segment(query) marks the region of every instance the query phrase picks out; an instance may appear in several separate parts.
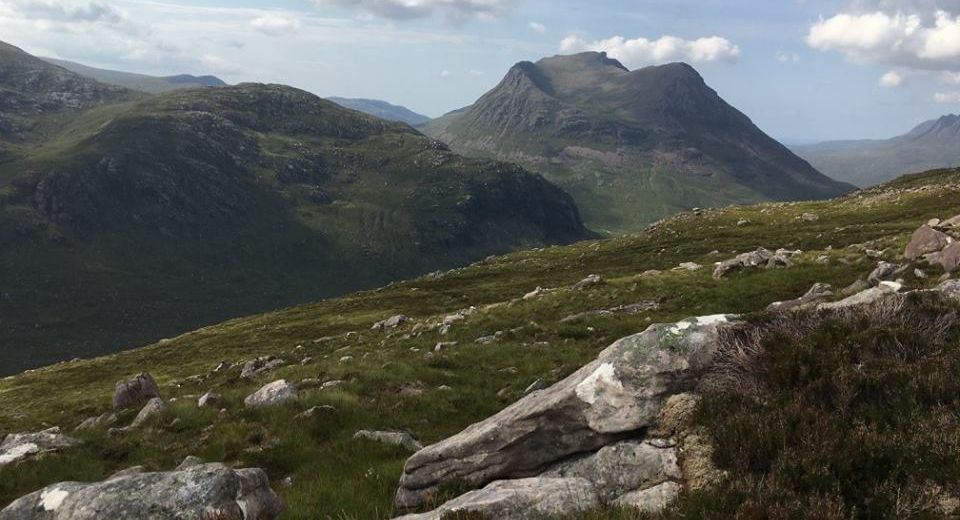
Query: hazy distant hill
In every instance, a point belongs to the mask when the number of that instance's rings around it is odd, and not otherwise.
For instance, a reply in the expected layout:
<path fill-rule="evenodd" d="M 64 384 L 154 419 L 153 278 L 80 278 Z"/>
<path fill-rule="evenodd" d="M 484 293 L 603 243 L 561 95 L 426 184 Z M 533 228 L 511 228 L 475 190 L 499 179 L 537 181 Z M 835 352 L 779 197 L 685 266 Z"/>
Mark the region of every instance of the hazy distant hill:
<path fill-rule="evenodd" d="M 79 75 L 96 80 L 100 82 L 149 93 L 162 93 L 177 89 L 199 87 L 218 87 L 227 85 L 224 81 L 214 76 L 207 75 L 203 76 L 181 75 L 162 77 L 96 68 L 73 62 L 49 58 L 41 58 L 46 61 L 64 68 Z"/>
<path fill-rule="evenodd" d="M 632 71 L 602 53 L 585 53 L 516 64 L 499 85 L 472 105 L 422 126 L 425 132 L 447 143 L 459 153 L 515 161 L 548 177 L 574 196 L 588 225 L 601 230 L 626 231 L 639 229 L 652 221 L 684 209 L 771 200 L 823 199 L 848 191 L 851 187 L 827 178 L 755 126 L 747 117 L 722 100 L 690 65 L 678 63 Z"/>
<path fill-rule="evenodd" d="M 827 175 L 863 187 L 867 187 L 885 182 L 903 174 L 937 168 L 960 166 L 960 115 L 947 115 L 940 118 L 924 122 L 906 134 L 887 140 L 868 140 L 836 141 L 804 146 L 793 146 L 793 150 Z"/>
<path fill-rule="evenodd" d="M 359 111 L 387 120 L 401 122 L 414 126 L 427 122 L 430 118 L 412 111 L 405 107 L 391 104 L 385 101 L 369 99 L 356 99 L 337 97 L 330 97 L 329 100 L 347 108 Z"/>
<path fill-rule="evenodd" d="M 429 271 L 462 265 L 498 253 L 589 238 L 571 198 L 557 187 L 515 165 L 461 157 L 404 124 L 389 122 L 349 110 L 292 87 L 254 84 L 147 94 L 99 83 L 33 57 L 12 46 L 0 45 L 0 375 L 75 357 L 112 352 L 221 320 L 379 285 Z"/>

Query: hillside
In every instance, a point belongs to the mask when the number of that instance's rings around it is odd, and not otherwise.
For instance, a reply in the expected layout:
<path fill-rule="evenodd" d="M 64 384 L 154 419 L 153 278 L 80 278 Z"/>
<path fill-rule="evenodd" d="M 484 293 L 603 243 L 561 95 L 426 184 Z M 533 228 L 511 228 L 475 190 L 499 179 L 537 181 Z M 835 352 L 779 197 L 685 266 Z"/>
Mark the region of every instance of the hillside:
<path fill-rule="evenodd" d="M 662 217 L 693 208 L 776 200 L 801 200 L 829 198 L 849 190 L 848 186 L 829 179 L 757 128 L 747 117 L 723 101 L 691 66 L 679 63 L 631 71 L 601 52 L 548 58 L 535 63 L 523 62 L 514 66 L 500 84 L 472 105 L 422 126 L 424 132 L 449 144 L 457 153 L 512 161 L 538 172 L 568 191 L 576 200 L 589 228 L 611 232 L 638 230 Z"/>
<path fill-rule="evenodd" d="M 127 89 L 156 94 L 184 88 L 213 87 L 219 87 L 228 85 L 222 80 L 212 75 L 196 76 L 187 74 L 168 76 L 155 76 L 97 68 L 65 60 L 50 58 L 43 58 L 43 60 L 68 70 L 86 78 L 92 79 L 105 84 L 119 86 Z"/>
<path fill-rule="evenodd" d="M 912 232 L 930 219 L 952 217 L 960 206 L 960 170 L 915 175 L 878 188 L 825 202 L 781 203 L 682 213 L 636 235 L 521 252 L 371 291 L 219 324 L 133 351 L 62 364 L 0 381 L 0 432 L 27 432 L 60 424 L 68 434 L 82 420 L 109 412 L 114 383 L 146 370 L 154 375 L 170 407 L 138 428 L 109 430 L 106 424 L 74 433 L 84 444 L 0 469 L 0 505 L 57 481 L 97 481 L 121 469 L 141 464 L 149 471 L 173 469 L 187 454 L 237 467 L 263 467 L 287 508 L 281 518 L 379 519 L 392 517 L 397 488 L 409 450 L 354 437 L 359 430 L 406 430 L 425 444 L 440 441 L 518 401 L 554 395 L 551 385 L 570 376 L 615 341 L 646 330 L 685 338 L 668 344 L 677 353 L 705 327 L 719 324 L 718 314 L 741 316 L 741 327 L 724 336 L 728 363 L 718 365 L 719 385 L 707 390 L 694 418 L 700 437 L 684 436 L 687 458 L 695 454 L 731 479 L 689 483 L 664 518 L 773 517 L 790 510 L 794 519 L 897 518 L 907 500 L 919 518 L 947 518 L 939 504 L 958 491 L 956 430 L 958 345 L 955 332 L 958 304 L 910 298 L 866 310 L 749 314 L 803 295 L 816 283 L 831 284 L 832 296 L 820 288 L 817 301 L 829 301 L 871 287 L 865 280 L 880 260 L 909 266 L 874 276 L 903 278 L 904 290 L 937 286 L 943 269 L 900 258 Z M 582 437 L 585 427 L 539 444 L 541 429 L 575 425 L 575 407 L 534 428 L 517 446 L 537 457 Z M 760 247 L 790 256 L 778 269 L 748 268 L 715 278 L 713 264 Z M 245 408 L 243 398 L 264 384 L 281 378 L 299 385 L 299 400 L 270 408 Z M 276 356 L 286 361 L 241 379 L 239 366 L 259 356 Z M 652 518 L 635 513 L 602 509 L 570 519 Z M 626 408 L 620 413 L 597 415 L 593 426 L 632 418 L 639 408 Z M 477 482 L 445 483 L 438 499 L 455 496 Z M 212 389 L 221 396 L 213 407 L 197 407 L 197 397 Z M 859 295 L 890 295 L 898 285 L 888 282 Z M 409 318 L 376 328 L 373 324 L 400 313 Z M 120 412 L 116 425 L 128 424 L 137 409 Z M 689 316 L 712 316 L 691 323 Z"/>
<path fill-rule="evenodd" d="M 792 147 L 795 152 L 829 176 L 859 186 L 873 186 L 887 181 L 909 172 L 960 166 L 960 115 L 947 115 L 939 118 L 922 123 L 906 134 L 886 140 L 835 141 L 803 146 Z"/>
<path fill-rule="evenodd" d="M 108 87 L 20 53 L 0 58 L 4 93 L 0 121 L 10 116 L 20 130 L 0 135 L 0 260 L 0 373 L 7 374 L 48 363 L 113 352 L 230 318 L 353 291 L 519 249 L 589 238 L 571 198 L 544 180 L 511 164 L 462 158 L 407 126 L 366 116 L 286 86 L 249 84 L 217 89 L 180 90 L 153 97 Z"/>
<path fill-rule="evenodd" d="M 357 99 L 337 97 L 332 97 L 328 99 L 344 107 L 362 112 L 390 121 L 402 122 L 414 126 L 425 123 L 431 119 L 421 114 L 416 113 L 405 107 L 391 104 L 384 101 L 368 99 Z"/>

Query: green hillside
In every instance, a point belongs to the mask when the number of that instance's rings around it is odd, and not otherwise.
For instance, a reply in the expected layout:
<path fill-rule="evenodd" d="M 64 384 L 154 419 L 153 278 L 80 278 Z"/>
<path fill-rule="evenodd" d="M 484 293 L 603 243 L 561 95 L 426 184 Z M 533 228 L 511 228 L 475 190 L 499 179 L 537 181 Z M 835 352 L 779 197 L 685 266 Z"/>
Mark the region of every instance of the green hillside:
<path fill-rule="evenodd" d="M 960 170 L 944 170 L 908 177 L 882 187 L 825 202 L 777 203 L 680 214 L 644 232 L 613 239 L 515 253 L 451 271 L 348 296 L 222 323 L 140 349 L 100 358 L 62 364 L 0 381 L 0 432 L 32 431 L 55 424 L 70 430 L 86 418 L 108 411 L 114 382 L 146 370 L 158 378 L 164 398 L 176 398 L 170 411 L 138 430 L 109 434 L 104 427 L 76 434 L 87 442 L 79 448 L 0 470 L 0 504 L 57 481 L 102 479 L 116 470 L 137 465 L 168 470 L 189 454 L 242 467 L 265 467 L 288 508 L 283 518 L 375 519 L 391 517 L 394 492 L 408 451 L 352 438 L 359 429 L 406 429 L 426 444 L 438 441 L 516 401 L 533 382 L 554 383 L 583 365 L 614 340 L 646 329 L 653 322 L 669 323 L 690 316 L 761 311 L 772 302 L 797 298 L 818 282 L 833 284 L 836 291 L 867 275 L 881 259 L 894 260 L 913 231 L 930 218 L 952 216 L 960 205 Z M 719 280 L 712 277 L 710 264 L 758 247 L 802 249 L 790 268 L 744 271 Z M 265 410 L 244 409 L 242 399 L 263 384 L 284 377 L 304 388 L 299 402 Z M 214 371 L 221 362 L 239 363 L 263 355 L 281 356 L 287 364 L 251 380 L 239 379 L 239 368 Z M 780 500 L 748 486 L 727 494 L 717 490 L 712 512 L 727 514 L 753 499 Z M 768 460 L 743 457 L 768 445 L 731 444 L 747 451 L 718 453 L 733 470 L 745 471 L 739 461 Z M 656 302 L 635 314 L 567 316 L 642 302 Z M 222 410 L 196 407 L 196 398 L 211 388 L 223 394 Z M 374 323 L 400 313 L 411 319 L 392 332 L 370 330 Z M 942 272 L 925 268 L 924 279 L 910 272 L 904 276 L 912 288 L 933 285 Z M 577 292 L 570 287 L 591 273 L 601 275 L 604 281 Z M 704 503 L 687 502 L 691 518 L 710 518 Z M 148 105 L 158 112 L 173 104 L 200 102 L 170 99 Z M 672 269 L 685 261 L 709 266 L 697 271 Z M 445 318 L 470 308 L 462 318 L 450 318 L 446 336 L 438 331 Z M 753 409 L 730 406 L 730 417 L 745 417 Z M 297 414 L 317 406 L 331 406 L 306 419 Z M 874 476 L 908 463 L 889 461 L 888 469 L 874 468 Z M 720 431 L 725 417 L 716 414 L 708 419 Z M 861 513 L 836 518 L 895 518 Z M 537 297 L 522 298 L 539 286 L 547 290 Z M 778 470 L 781 484 L 796 474 Z M 282 123 L 291 129 L 302 123 L 295 120 Z M 330 381 L 343 381 L 339 386 L 318 387 Z M 816 486 L 818 481 L 799 479 L 803 485 Z M 292 476 L 289 488 L 277 483 Z M 753 420 L 771 419 L 757 411 Z M 765 475 L 761 465 L 748 469 Z M 613 518 L 607 512 L 591 518 Z M 854 467 L 846 475 L 860 475 Z"/>

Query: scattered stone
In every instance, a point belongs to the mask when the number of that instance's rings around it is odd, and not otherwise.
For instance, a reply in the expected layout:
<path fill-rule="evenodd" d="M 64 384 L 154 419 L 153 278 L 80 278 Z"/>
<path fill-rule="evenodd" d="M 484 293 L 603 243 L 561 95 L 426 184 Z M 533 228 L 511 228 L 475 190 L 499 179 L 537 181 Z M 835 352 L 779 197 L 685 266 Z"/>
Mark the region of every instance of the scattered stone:
<path fill-rule="evenodd" d="M 218 364 L 218 365 L 214 370 L 215 373 L 218 373 L 226 371 L 233 367 L 233 364 L 225 361 Z"/>
<path fill-rule="evenodd" d="M 296 386 L 284 380 L 277 380 L 262 387 L 253 394 L 249 395 L 244 401 L 246 406 L 250 408 L 257 408 L 274 406 L 298 399 Z"/>
<path fill-rule="evenodd" d="M 492 343 L 498 340 L 498 337 L 495 335 L 490 335 L 486 336 L 483 336 L 475 340 L 475 343 L 482 345 L 487 345 Z"/>
<path fill-rule="evenodd" d="M 751 222 L 751 221 L 747 219 L 741 219 L 737 222 L 737 226 L 740 227 L 746 226 L 752 223 Z"/>
<path fill-rule="evenodd" d="M 121 470 L 111 475 L 104 480 L 108 481 L 141 474 L 146 473 L 146 469 L 143 465 L 138 465 L 132 467 Z"/>
<path fill-rule="evenodd" d="M 811 213 L 803 213 L 798 219 L 804 222 L 815 222 L 819 220 L 819 219 L 818 215 Z"/>
<path fill-rule="evenodd" d="M 306 365 L 311 363 L 315 360 L 313 359 L 315 358 L 308 356 L 302 359 L 300 363 L 302 365 Z"/>
<path fill-rule="evenodd" d="M 870 284 L 863 279 L 859 279 L 852 284 L 841 291 L 841 295 L 845 297 L 852 296 L 866 290 L 870 288 Z"/>
<path fill-rule="evenodd" d="M 914 269 L 914 274 L 915 278 L 920 279 L 927 279 L 928 277 L 925 272 L 919 269 Z"/>
<path fill-rule="evenodd" d="M 176 470 L 180 471 L 185 469 L 204 464 L 204 461 L 200 458 L 192 455 L 187 457 L 177 466 Z"/>
<path fill-rule="evenodd" d="M 541 287 L 537 287 L 536 289 L 524 295 L 522 299 L 526 301 L 538 298 L 543 295 L 547 293 L 547 291 Z"/>
<path fill-rule="evenodd" d="M 960 266 L 960 242 L 953 242 L 941 251 L 939 258 L 939 262 L 946 273 L 954 273 Z"/>
<path fill-rule="evenodd" d="M 66 482 L 52 485 L 18 499 L 0 512 L 0 520 L 26 520 L 43 518 L 61 520 L 84 520 L 148 518 L 152 520 L 179 520 L 189 518 L 216 518 L 220 520 L 269 520 L 277 517 L 283 509 L 281 500 L 271 489 L 265 471 L 258 469 L 246 469 L 234 470 L 222 464 L 203 464 L 171 472 L 130 474 L 95 483 Z"/>
<path fill-rule="evenodd" d="M 441 342 L 437 343 L 434 349 L 435 352 L 438 352 L 457 346 L 459 342 Z"/>
<path fill-rule="evenodd" d="M 336 413 L 337 409 L 332 406 L 326 405 L 324 406 L 319 406 L 313 407 L 297 415 L 296 418 L 301 419 L 310 419 L 321 416 L 327 414 L 331 414 Z"/>
<path fill-rule="evenodd" d="M 940 223 L 937 227 L 944 228 L 951 228 L 955 227 L 960 226 L 960 214 Z"/>
<path fill-rule="evenodd" d="M 198 400 L 198 407 L 214 407 L 222 401 L 222 395 L 211 390 L 201 396 Z"/>
<path fill-rule="evenodd" d="M 629 315 L 639 314 L 643 312 L 651 311 L 659 309 L 659 303 L 655 300 L 644 300 L 644 301 L 628 305 L 623 305 L 606 309 L 588 311 L 571 315 L 561 319 L 561 323 L 566 323 L 579 320 L 585 318 L 600 316 Z"/>
<path fill-rule="evenodd" d="M 741 254 L 733 258 L 719 263 L 714 270 L 713 277 L 716 279 L 720 279 L 732 273 L 746 269 L 764 267 L 768 268 L 779 267 L 790 267 L 792 264 L 787 255 L 780 252 L 776 253 L 772 253 L 768 250 L 764 248 L 759 248 L 755 251 Z"/>
<path fill-rule="evenodd" d="M 817 306 L 818 309 L 833 310 L 861 306 L 871 304 L 882 300 L 899 293 L 902 288 L 901 284 L 894 282 L 883 281 L 876 287 L 870 288 L 837 302 L 828 303 L 824 303 Z"/>
<path fill-rule="evenodd" d="M 160 398 L 153 398 L 143 407 L 129 427 L 131 429 L 140 427 L 149 420 L 154 417 L 165 413 L 169 408 L 167 402 Z"/>
<path fill-rule="evenodd" d="M 623 507 L 631 507 L 643 513 L 656 513 L 666 508 L 666 506 L 678 497 L 681 490 L 681 486 L 675 482 L 665 482 L 651 488 L 631 492 L 617 499 L 613 504 Z"/>
<path fill-rule="evenodd" d="M 240 378 L 249 379 L 273 370 L 285 364 L 283 359 L 273 356 L 262 356 L 246 362 L 243 367 Z"/>
<path fill-rule="evenodd" d="M 153 377 L 148 373 L 142 373 L 129 380 L 117 382 L 115 392 L 112 402 L 114 409 L 120 409 L 127 408 L 142 404 L 152 398 L 160 397 L 160 391 Z"/>
<path fill-rule="evenodd" d="M 408 432 L 392 431 L 382 431 L 362 430 L 355 433 L 354 439 L 363 439 L 375 442 L 393 445 L 401 447 L 411 452 L 416 452 L 423 449 L 423 445 L 418 441 Z"/>
<path fill-rule="evenodd" d="M 662 271 L 656 270 L 648 270 L 636 276 L 637 279 L 650 279 L 658 277 L 662 275 Z"/>
<path fill-rule="evenodd" d="M 339 363 L 343 364 L 344 363 L 348 363 L 354 360 L 354 356 L 344 356 L 339 359 Z"/>
<path fill-rule="evenodd" d="M 580 291 L 588 289 L 594 287 L 603 283 L 603 280 L 601 276 L 594 274 L 590 275 L 573 286 L 573 290 Z"/>
<path fill-rule="evenodd" d="M 339 387 L 345 384 L 346 382 L 342 380 L 332 380 L 323 383 L 320 387 L 320 391 L 334 388 Z"/>
<path fill-rule="evenodd" d="M 876 286 L 885 281 L 891 281 L 906 270 L 907 266 L 881 261 L 868 277 L 867 280 L 871 286 Z"/>
<path fill-rule="evenodd" d="M 388 330 L 395 329 L 411 320 L 405 315 L 396 315 L 385 320 L 378 322 L 371 327 L 371 330 L 382 332 Z"/>
<path fill-rule="evenodd" d="M 48 453 L 60 451 L 80 444 L 79 440 L 63 435 L 59 427 L 55 427 L 35 433 L 20 433 L 6 435 L 0 446 L 0 468 L 29 458 Z"/>
<path fill-rule="evenodd" d="M 693 262 L 684 262 L 680 264 L 679 263 L 678 267 L 674 268 L 675 271 L 688 271 L 693 272 L 701 270 L 703 266 L 697 263 Z"/>
<path fill-rule="evenodd" d="M 82 431 L 94 429 L 103 426 L 111 426 L 117 423 L 119 419 L 115 413 L 108 412 L 99 416 L 87 418 L 76 427 L 74 431 Z"/>

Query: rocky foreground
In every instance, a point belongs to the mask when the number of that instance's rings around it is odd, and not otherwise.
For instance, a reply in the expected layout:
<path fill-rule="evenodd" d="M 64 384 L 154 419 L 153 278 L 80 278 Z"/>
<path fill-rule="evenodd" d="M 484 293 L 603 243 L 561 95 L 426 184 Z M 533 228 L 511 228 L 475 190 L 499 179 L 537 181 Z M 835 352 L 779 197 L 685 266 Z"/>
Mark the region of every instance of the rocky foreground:
<path fill-rule="evenodd" d="M 551 387 L 533 390 L 513 405 L 454 436 L 425 448 L 406 432 L 359 431 L 356 437 L 405 447 L 417 452 L 407 461 L 395 499 L 398 511 L 434 510 L 402 516 L 402 520 L 441 520 L 451 513 L 471 512 L 506 520 L 528 520 L 591 510 L 604 506 L 627 507 L 646 512 L 659 512 L 685 490 L 699 489 L 720 482 L 725 474 L 713 465 L 710 440 L 692 419 L 702 388 L 724 341 L 757 328 L 734 315 L 711 315 L 651 326 L 646 331 L 615 341 L 592 362 Z M 231 469 L 190 458 L 171 472 L 147 472 L 136 466 L 98 483 L 57 483 L 19 499 L 0 511 L 0 520 L 126 518 L 167 518 L 272 519 L 283 509 L 263 469 Z M 946 280 L 934 289 L 907 291 L 896 277 L 910 266 L 881 262 L 858 292 L 836 302 L 829 287 L 819 284 L 797 300 L 772 304 L 771 312 L 811 311 L 827 314 L 902 301 L 918 294 L 960 302 L 960 281 Z M 957 243 L 954 220 L 931 222 L 916 231 L 905 251 L 904 259 L 939 264 L 950 272 Z M 143 406 L 130 425 L 110 429 L 117 435 L 140 426 L 167 407 L 157 384 L 148 373 L 117 384 L 112 403 L 115 410 Z M 0 466 L 71 449 L 81 442 L 54 428 L 42 432 L 8 435 L 0 446 Z M 759 250 L 716 264 L 715 278 L 739 269 L 789 267 L 791 252 Z M 244 399 L 249 408 L 280 406 L 297 399 L 297 386 L 280 379 L 264 386 Z M 243 379 L 277 368 L 284 362 L 275 358 L 257 358 L 243 366 Z M 87 419 L 78 429 L 117 423 L 116 413 Z M 403 315 L 374 324 L 374 331 L 393 330 L 409 321 Z M 465 486 L 473 490 L 438 504 L 451 486 Z M 214 406 L 220 397 L 211 391 L 199 398 L 198 406 Z M 594 275 L 574 286 L 580 291 L 604 282 Z M 451 317 L 451 324 L 467 317 Z"/>

